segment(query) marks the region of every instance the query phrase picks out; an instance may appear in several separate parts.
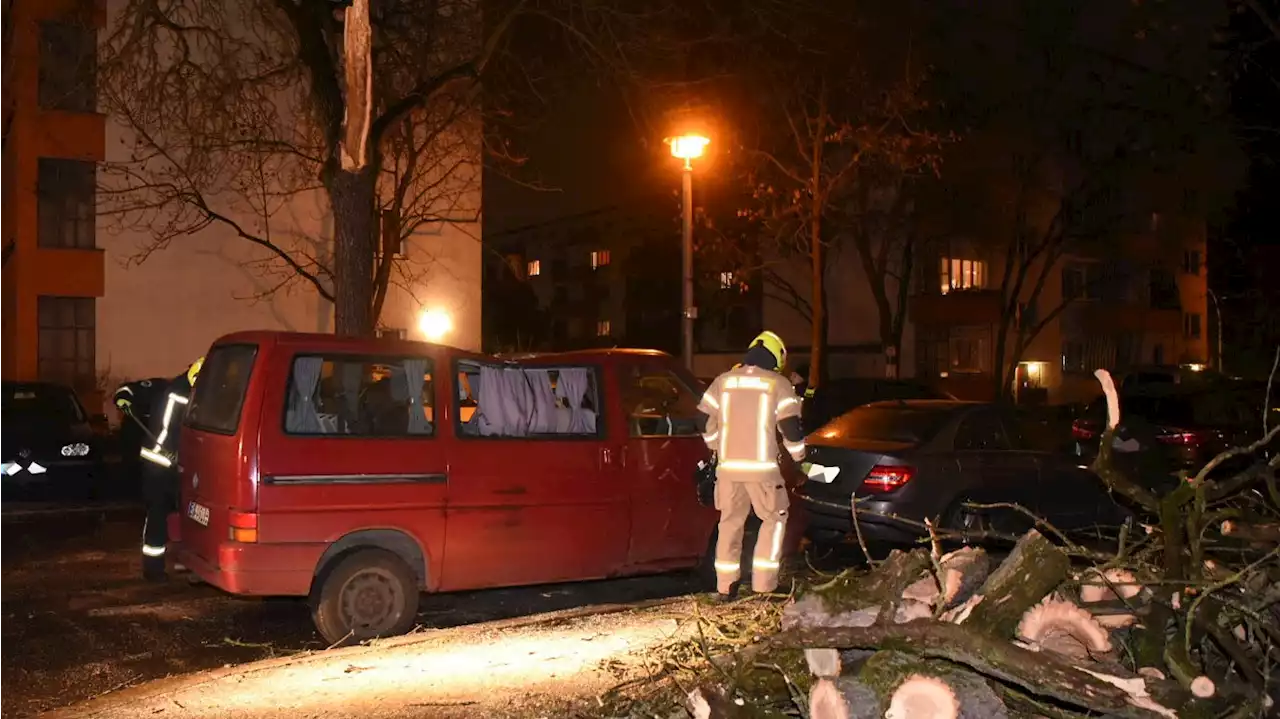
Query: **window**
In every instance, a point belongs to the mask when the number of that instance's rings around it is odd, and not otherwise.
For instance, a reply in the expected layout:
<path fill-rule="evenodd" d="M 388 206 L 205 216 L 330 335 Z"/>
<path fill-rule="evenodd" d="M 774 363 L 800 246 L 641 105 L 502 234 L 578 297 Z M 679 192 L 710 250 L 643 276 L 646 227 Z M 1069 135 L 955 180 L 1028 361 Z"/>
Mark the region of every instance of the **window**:
<path fill-rule="evenodd" d="M 531 277 L 540 275 L 540 260 L 530 260 L 527 264 L 527 275 Z"/>
<path fill-rule="evenodd" d="M 94 298 L 39 296 L 38 301 L 38 375 L 41 380 L 62 383 L 80 391 L 96 388 L 95 350 L 96 340 L 96 302 Z"/>
<path fill-rule="evenodd" d="M 375 330 L 375 336 L 380 339 L 394 339 L 403 340 L 407 338 L 407 333 L 405 329 L 395 328 L 379 328 Z"/>
<path fill-rule="evenodd" d="M 999 418 L 995 413 L 988 411 L 976 411 L 963 419 L 957 429 L 954 441 L 954 448 L 959 451 L 995 451 L 1010 450 L 1012 446 Z"/>
<path fill-rule="evenodd" d="M 590 257 L 592 270 L 608 265 L 610 262 L 610 250 L 598 250 L 596 251 L 592 251 Z"/>
<path fill-rule="evenodd" d="M 730 289 L 734 287 L 735 283 L 735 274 L 730 271 L 720 272 L 720 289 Z"/>
<path fill-rule="evenodd" d="M 687 383 L 671 371 L 633 367 L 623 385 L 623 405 L 628 413 L 630 437 L 696 436 L 700 434 L 697 424 L 699 396 L 692 391 Z"/>
<path fill-rule="evenodd" d="M 40 247 L 78 249 L 91 249 L 95 247 L 95 230 L 96 168 L 94 163 L 75 160 L 40 158 L 38 162 L 37 197 L 38 217 L 37 242 Z"/>
<path fill-rule="evenodd" d="M 51 426 L 64 426 L 82 424 L 88 421 L 84 410 L 74 392 L 64 387 L 36 384 L 4 382 L 3 388 L 2 421 L 10 426 L 36 425 Z"/>
<path fill-rule="evenodd" d="M 988 365 L 988 337 L 985 332 L 956 327 L 949 338 L 948 347 L 948 371 L 959 373 L 979 373 L 987 371 Z"/>
<path fill-rule="evenodd" d="M 230 435 L 237 431 L 251 373 L 255 362 L 257 347 L 253 345 L 220 345 L 211 350 L 205 360 L 186 415 L 186 423 L 199 429 Z"/>
<path fill-rule="evenodd" d="M 822 427 L 821 436 L 825 438 L 853 439 L 918 445 L 929 441 L 945 426 L 952 413 L 948 410 L 904 408 L 891 408 L 872 406 L 862 406 L 845 413 Z"/>
<path fill-rule="evenodd" d="M 1035 327 L 1038 322 L 1037 306 L 1033 301 L 1026 303 L 1019 303 L 1018 308 L 1018 315 L 1017 319 L 1019 327 L 1029 330 Z"/>
<path fill-rule="evenodd" d="M 985 262 L 974 260 L 947 258 L 942 258 L 940 267 L 941 281 L 940 293 L 945 294 L 954 290 L 984 289 L 986 281 L 986 271 Z"/>
<path fill-rule="evenodd" d="M 1065 339 L 1061 346 L 1061 362 L 1063 372 L 1081 373 L 1091 372 L 1098 368 L 1115 368 L 1117 350 L 1115 341 L 1107 337 L 1093 337 L 1086 339 Z"/>
<path fill-rule="evenodd" d="M 1150 281 L 1149 294 L 1150 306 L 1154 309 L 1179 309 L 1180 301 L 1177 285 L 1172 272 L 1164 268 L 1153 268 L 1150 272 Z"/>
<path fill-rule="evenodd" d="M 1200 339 L 1202 334 L 1201 317 L 1200 313 L 1188 313 L 1184 315 L 1184 328 L 1185 336 L 1189 339 Z"/>
<path fill-rule="evenodd" d="M 458 396 L 456 424 L 459 436 L 465 438 L 499 438 L 578 439 L 601 436 L 603 427 L 599 417 L 600 400 L 597 371 L 593 367 L 575 366 L 526 367 L 509 364 L 489 364 L 466 360 L 457 363 Z"/>
<path fill-rule="evenodd" d="M 38 102 L 41 109 L 90 113 L 96 111 L 97 30 L 88 24 L 57 22 L 41 22 L 40 29 L 38 84 Z"/>
<path fill-rule="evenodd" d="M 1201 272 L 1201 253 L 1197 250 L 1186 250 L 1184 253 L 1184 273 L 1198 276 Z"/>
<path fill-rule="evenodd" d="M 378 357 L 341 355 L 297 356 L 293 361 L 284 416 L 285 433 L 295 435 L 365 437 L 428 437 L 434 434 L 432 360 L 419 356 Z"/>
<path fill-rule="evenodd" d="M 606 337 L 611 335 L 611 324 L 609 319 L 602 319 L 597 322 L 596 332 L 597 336 Z"/>
<path fill-rule="evenodd" d="M 1101 280 L 1099 268 L 1095 265 L 1075 263 L 1076 264 L 1065 264 L 1061 270 L 1061 293 L 1064 301 L 1077 300 L 1094 300 L 1099 299 L 1099 287 Z"/>

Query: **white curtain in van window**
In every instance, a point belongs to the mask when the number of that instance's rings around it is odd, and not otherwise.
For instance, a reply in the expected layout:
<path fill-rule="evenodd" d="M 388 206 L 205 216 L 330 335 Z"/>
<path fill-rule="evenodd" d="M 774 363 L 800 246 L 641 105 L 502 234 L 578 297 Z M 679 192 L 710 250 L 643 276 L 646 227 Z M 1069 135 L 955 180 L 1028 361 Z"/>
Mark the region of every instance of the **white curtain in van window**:
<path fill-rule="evenodd" d="M 426 417 L 422 395 L 422 389 L 425 379 L 427 364 L 427 359 L 405 359 L 402 364 L 408 390 L 407 394 L 409 418 L 408 430 L 410 434 L 429 434 L 432 426 Z"/>
<path fill-rule="evenodd" d="M 293 387 L 290 396 L 286 418 L 286 429 L 290 432 L 313 434 L 323 432 L 323 427 L 315 401 L 315 391 L 319 381 L 324 362 L 322 357 L 301 357 L 294 360 L 293 371 Z"/>
<path fill-rule="evenodd" d="M 342 411 L 346 414 L 342 417 L 341 432 L 346 433 L 354 433 L 359 416 L 361 387 L 364 377 L 364 368 L 360 362 L 345 362 L 338 365 L 340 369 L 341 393 L 343 401 Z"/>
<path fill-rule="evenodd" d="M 590 370 L 586 368 L 565 368 L 558 370 L 558 378 L 556 390 L 557 395 L 564 399 L 568 406 L 567 423 L 562 422 L 559 431 L 574 434 L 590 434 L 596 431 L 596 417 L 595 413 L 582 407 L 582 403 L 589 386 Z"/>
<path fill-rule="evenodd" d="M 531 388 L 533 399 L 533 405 L 529 430 L 533 433 L 552 433 L 556 432 L 557 416 L 557 399 L 552 384 L 549 370 L 535 369 L 527 369 L 524 373 Z"/>
<path fill-rule="evenodd" d="M 477 414 L 482 415 L 479 423 L 481 435 L 490 436 L 527 436 L 530 417 L 533 405 L 533 394 L 522 370 L 484 366 L 481 370 Z"/>

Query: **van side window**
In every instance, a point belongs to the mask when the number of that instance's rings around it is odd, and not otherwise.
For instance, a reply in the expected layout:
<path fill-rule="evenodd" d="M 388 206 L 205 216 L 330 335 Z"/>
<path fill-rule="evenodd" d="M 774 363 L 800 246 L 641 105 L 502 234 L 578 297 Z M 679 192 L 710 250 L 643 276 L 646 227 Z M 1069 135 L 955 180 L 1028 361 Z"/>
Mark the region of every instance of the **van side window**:
<path fill-rule="evenodd" d="M 598 373 L 595 368 L 582 366 L 553 366 L 529 367 L 462 360 L 457 363 L 457 429 L 460 437 L 566 439 L 594 438 L 602 435 Z"/>
<path fill-rule="evenodd" d="M 428 437 L 434 435 L 434 417 L 432 376 L 433 363 L 426 357 L 380 357 L 330 355 L 326 356 L 295 356 L 291 370 L 284 419 L 285 433 L 293 435 L 371 437 Z"/>
<path fill-rule="evenodd" d="M 696 424 L 698 398 L 678 376 L 669 371 L 632 367 L 623 374 L 623 407 L 628 412 L 630 437 L 640 437 L 695 436 L 700 434 Z"/>

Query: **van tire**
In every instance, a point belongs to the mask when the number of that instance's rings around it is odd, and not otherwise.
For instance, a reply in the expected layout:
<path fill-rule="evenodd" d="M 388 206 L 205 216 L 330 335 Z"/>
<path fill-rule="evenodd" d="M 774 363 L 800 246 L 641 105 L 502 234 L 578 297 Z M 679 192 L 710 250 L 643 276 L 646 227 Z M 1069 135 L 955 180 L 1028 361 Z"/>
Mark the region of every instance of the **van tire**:
<path fill-rule="evenodd" d="M 414 627 L 419 603 L 419 592 L 414 573 L 398 555 L 384 549 L 369 548 L 353 551 L 324 572 L 312 591 L 311 604 L 313 621 L 319 634 L 333 646 L 348 646 L 371 639 L 405 634 Z"/>

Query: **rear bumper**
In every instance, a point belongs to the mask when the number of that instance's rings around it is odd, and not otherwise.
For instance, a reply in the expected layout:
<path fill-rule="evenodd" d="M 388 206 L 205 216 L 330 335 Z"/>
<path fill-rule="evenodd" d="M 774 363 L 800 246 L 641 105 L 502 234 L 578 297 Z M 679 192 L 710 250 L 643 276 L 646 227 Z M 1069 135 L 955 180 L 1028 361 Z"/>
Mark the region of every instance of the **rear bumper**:
<path fill-rule="evenodd" d="M 178 540 L 172 547 L 173 556 L 204 581 L 228 593 L 249 596 L 305 596 L 310 593 L 314 569 L 325 548 L 324 544 L 301 544 L 271 545 L 244 544 L 227 541 L 217 544 L 212 558 L 203 556 Z"/>
<path fill-rule="evenodd" d="M 828 499 L 819 499 L 800 493 L 801 504 L 805 509 L 808 516 L 806 536 L 816 542 L 837 542 L 855 536 L 851 503 L 839 504 Z M 863 511 L 858 514 L 858 531 L 866 541 L 892 544 L 913 543 L 925 534 L 915 525 L 895 519 L 892 506 L 886 502 L 862 502 Z"/>

